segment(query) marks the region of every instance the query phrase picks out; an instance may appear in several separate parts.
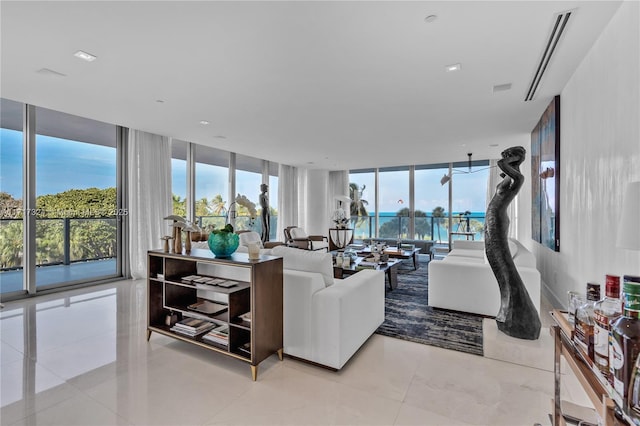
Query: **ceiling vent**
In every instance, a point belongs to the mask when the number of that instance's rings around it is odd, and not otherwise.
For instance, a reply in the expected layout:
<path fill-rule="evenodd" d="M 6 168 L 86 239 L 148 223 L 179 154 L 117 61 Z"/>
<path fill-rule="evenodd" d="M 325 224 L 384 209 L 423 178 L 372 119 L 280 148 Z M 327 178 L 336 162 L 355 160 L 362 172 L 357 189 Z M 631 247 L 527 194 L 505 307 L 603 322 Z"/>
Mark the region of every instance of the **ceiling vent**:
<path fill-rule="evenodd" d="M 560 39 L 564 33 L 568 22 L 572 14 L 572 11 L 566 11 L 556 15 L 553 28 L 549 35 L 544 52 L 537 67 L 536 71 L 531 82 L 526 96 L 524 101 L 529 101 L 533 100 L 542 79 Z"/>

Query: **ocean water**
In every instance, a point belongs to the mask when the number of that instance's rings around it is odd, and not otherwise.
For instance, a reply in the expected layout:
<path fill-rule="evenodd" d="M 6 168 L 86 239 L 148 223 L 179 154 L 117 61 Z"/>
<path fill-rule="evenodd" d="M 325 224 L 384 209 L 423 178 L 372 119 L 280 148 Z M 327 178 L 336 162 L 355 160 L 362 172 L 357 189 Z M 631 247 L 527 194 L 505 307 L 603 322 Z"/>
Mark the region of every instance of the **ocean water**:
<path fill-rule="evenodd" d="M 399 236 L 406 239 L 418 239 L 442 241 L 447 242 L 449 237 L 448 231 L 448 214 L 445 213 L 445 217 L 441 218 L 438 227 L 438 218 L 433 218 L 429 212 L 426 217 L 416 217 L 416 233 L 420 232 L 420 235 L 412 236 L 407 235 L 409 216 L 398 217 L 396 212 L 381 212 L 379 215 L 379 238 L 396 238 Z M 372 238 L 375 234 L 375 218 L 373 213 L 370 213 L 368 217 L 361 217 L 354 229 L 354 239 L 359 240 Z M 471 231 L 475 240 L 484 240 L 484 232 L 485 212 L 472 212 L 468 217 Z M 464 216 L 460 217 L 459 212 L 454 212 L 452 216 L 453 232 L 460 232 L 466 230 L 466 221 Z M 453 235 L 453 240 L 462 239 L 466 239 L 466 235 Z M 356 218 L 352 217 L 352 227 Z"/>

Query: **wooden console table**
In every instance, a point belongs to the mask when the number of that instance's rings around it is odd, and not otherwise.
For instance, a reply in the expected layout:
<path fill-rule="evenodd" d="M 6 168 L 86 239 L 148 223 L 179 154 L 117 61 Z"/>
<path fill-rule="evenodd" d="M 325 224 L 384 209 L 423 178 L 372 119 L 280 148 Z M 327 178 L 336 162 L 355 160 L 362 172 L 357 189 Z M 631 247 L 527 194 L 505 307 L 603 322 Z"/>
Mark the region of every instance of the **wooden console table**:
<path fill-rule="evenodd" d="M 601 421 L 602 426 L 625 426 L 634 424 L 631 420 L 616 404 L 611 396 L 611 391 L 607 382 L 597 369 L 592 360 L 576 347 L 572 341 L 573 327 L 569 322 L 565 313 L 554 309 L 550 314 L 555 322 L 551 327 L 551 332 L 554 337 L 554 394 L 552 420 L 554 426 L 566 425 L 562 411 L 560 394 L 561 378 L 561 356 L 565 357 L 567 363 L 577 378 L 594 407 Z"/>
<path fill-rule="evenodd" d="M 250 364 L 252 379 L 257 380 L 258 364 L 276 352 L 281 361 L 283 354 L 283 258 L 263 255 L 259 260 L 249 260 L 247 253 L 235 253 L 229 258 L 217 258 L 207 249 L 193 249 L 191 255 L 153 250 L 148 251 L 148 278 L 147 341 L 152 332 L 161 334 L 214 351 Z M 196 318 L 227 329 L 227 341 L 219 343 L 206 340 L 201 334 L 190 337 L 176 331 L 173 327 L 172 315 L 182 318 Z M 226 307 L 218 312 L 204 312 L 194 310 L 198 303 L 212 303 Z M 228 283 L 228 286 L 203 284 L 187 279 L 195 274 L 199 280 L 205 279 Z"/>

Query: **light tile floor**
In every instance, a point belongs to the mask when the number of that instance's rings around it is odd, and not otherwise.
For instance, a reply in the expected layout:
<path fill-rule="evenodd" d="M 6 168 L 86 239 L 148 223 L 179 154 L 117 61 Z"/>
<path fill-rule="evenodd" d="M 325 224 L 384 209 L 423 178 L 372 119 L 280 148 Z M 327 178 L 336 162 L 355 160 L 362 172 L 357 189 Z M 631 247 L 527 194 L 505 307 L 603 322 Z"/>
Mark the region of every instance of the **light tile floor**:
<path fill-rule="evenodd" d="M 248 364 L 156 334 L 146 341 L 146 285 L 144 281 L 121 281 L 116 283 L 7 303 L 0 313 L 1 425 L 99 425 L 190 425 L 269 424 L 314 425 L 338 424 L 395 425 L 549 425 L 550 400 L 553 394 L 553 373 L 545 370 L 374 335 L 339 373 L 286 358 L 280 362 L 275 354 L 260 365 L 257 382 L 251 382 Z M 568 379 L 564 396 L 580 398 L 580 386 Z"/>

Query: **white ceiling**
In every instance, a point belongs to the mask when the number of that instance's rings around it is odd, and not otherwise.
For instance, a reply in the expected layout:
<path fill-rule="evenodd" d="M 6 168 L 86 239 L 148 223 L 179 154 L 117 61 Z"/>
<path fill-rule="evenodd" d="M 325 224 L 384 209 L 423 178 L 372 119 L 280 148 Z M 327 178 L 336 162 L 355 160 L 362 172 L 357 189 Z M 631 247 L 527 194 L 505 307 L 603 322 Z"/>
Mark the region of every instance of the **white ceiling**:
<path fill-rule="evenodd" d="M 292 165 L 314 168 L 343 169 L 463 161 L 471 151 L 474 159 L 497 158 L 500 151 L 529 134 L 547 104 L 563 87 L 621 3 L 617 1 L 449 1 L 253 2 L 173 1 L 111 2 L 1 1 L 1 97 Z M 552 26 L 555 13 L 576 8 L 533 102 L 523 101 Z M 79 48 L 99 57 L 89 64 L 72 56 Z M 511 83 L 512 90 L 493 93 L 493 85 Z M 445 65 L 461 63 L 461 71 L 445 73 Z M 48 68 L 66 76 L 44 75 L 36 71 Z M 425 23 L 425 16 L 438 15 L 436 22 Z"/>

